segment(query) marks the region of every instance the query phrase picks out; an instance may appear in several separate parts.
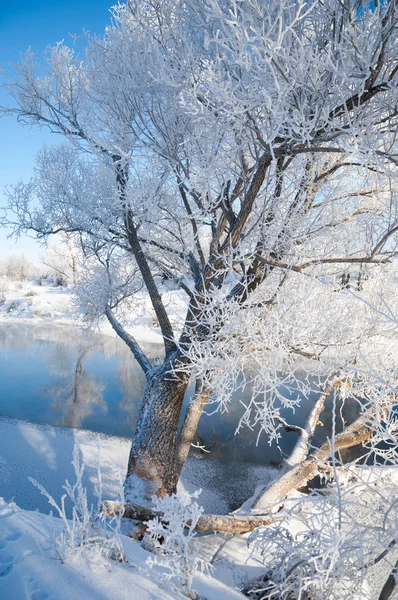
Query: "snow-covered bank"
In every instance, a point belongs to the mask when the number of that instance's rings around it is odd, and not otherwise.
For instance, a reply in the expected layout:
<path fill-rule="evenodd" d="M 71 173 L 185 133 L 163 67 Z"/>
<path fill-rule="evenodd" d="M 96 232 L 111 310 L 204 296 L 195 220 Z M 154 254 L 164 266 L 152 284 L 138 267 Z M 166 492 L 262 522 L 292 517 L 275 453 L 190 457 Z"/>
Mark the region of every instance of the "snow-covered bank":
<path fill-rule="evenodd" d="M 161 579 L 158 571 L 150 571 L 146 561 L 150 555 L 136 542 L 125 536 L 121 536 L 126 560 L 125 565 L 114 561 L 106 561 L 91 563 L 84 554 L 78 554 L 66 562 L 61 562 L 54 549 L 54 536 L 59 536 L 63 526 L 62 521 L 40 513 L 21 510 L 14 504 L 9 504 L 0 498 L 0 597 L 9 600 L 128 600 L 136 599 L 145 600 L 173 600 L 187 598 L 169 586 Z M 239 600 L 245 597 L 237 591 L 229 588 L 214 578 L 199 573 L 194 577 L 193 588 L 206 600 Z"/>
<path fill-rule="evenodd" d="M 14 282 L 8 284 L 2 292 L 3 303 L 0 307 L 0 322 L 21 322 L 30 323 L 51 322 L 58 324 L 74 324 L 83 326 L 82 319 L 73 300 L 71 289 L 48 284 L 39 285 L 33 282 Z M 161 343 L 162 339 L 149 298 L 146 293 L 142 293 L 138 300 L 135 312 L 129 316 L 125 324 L 128 331 L 134 335 L 138 341 L 153 343 Z M 165 292 L 162 297 L 169 312 L 171 321 L 178 331 L 180 327 L 186 312 L 186 302 L 183 292 Z M 104 317 L 99 324 L 99 329 L 102 334 L 114 337 L 116 335 L 108 321 Z"/>
<path fill-rule="evenodd" d="M 0 321 L 29 321 L 47 322 L 52 319 L 58 322 L 69 322 L 77 317 L 69 289 L 50 284 L 44 285 L 39 285 L 33 282 L 23 281 L 25 282 L 10 282 L 6 284 L 1 292 L 2 296 L 2 304 L 0 307 Z"/>
<path fill-rule="evenodd" d="M 128 564 L 122 565 L 110 560 L 111 570 L 103 563 L 89 561 L 81 554 L 63 564 L 56 555 L 54 549 L 54 534 L 59 535 L 62 529 L 61 519 L 48 517 L 50 507 L 46 499 L 28 480 L 29 475 L 40 482 L 56 500 L 60 499 L 65 478 L 72 482 L 76 477 L 71 463 L 74 443 L 78 440 L 85 466 L 84 483 L 88 490 L 89 502 L 94 502 L 93 486 L 97 479 L 98 443 L 100 439 L 103 497 L 115 498 L 126 467 L 130 440 L 80 430 L 37 425 L 0 417 L 0 497 L 5 497 L 0 502 L 0 597 L 12 600 L 62 600 L 78 598 L 104 600 L 140 598 L 140 600 L 170 600 L 184 597 L 158 579 L 159 570 L 149 572 L 145 562 L 149 555 L 136 541 L 121 536 Z M 253 554 L 247 544 L 249 535 L 231 536 L 224 533 L 197 537 L 201 559 L 213 564 L 212 576 L 196 575 L 193 586 L 203 600 L 236 599 L 244 597 L 236 589 L 265 572 L 264 559 L 258 551 Z M 381 490 L 398 476 L 396 468 L 357 468 L 363 485 L 354 487 L 353 493 L 360 493 L 362 502 L 360 506 L 353 502 L 354 517 L 365 523 L 376 514 L 380 518 L 377 484 Z M 217 493 L 215 481 L 221 474 L 207 461 L 191 458 L 183 474 L 181 486 L 191 492 L 203 485 L 204 490 L 198 499 L 207 512 L 226 512 L 227 508 Z M 393 552 L 371 569 L 366 578 L 372 588 L 367 598 L 376 599 L 398 554 Z M 294 535 L 306 525 L 297 519 L 291 530 Z M 230 476 L 225 483 L 231 491 L 237 482 Z M 341 486 L 351 485 L 347 478 L 341 477 Z M 258 473 L 264 484 L 267 471 Z"/>
<path fill-rule="evenodd" d="M 103 495 L 104 499 L 117 497 L 127 464 L 130 440 L 76 429 L 33 424 L 0 416 L 0 497 L 5 498 L 0 503 L 0 598 L 19 599 L 60 599 L 81 598 L 111 600 L 122 598 L 141 598 L 145 600 L 180 598 L 177 593 L 158 590 L 156 581 L 146 585 L 148 576 L 138 572 L 137 566 L 144 567 L 148 554 L 138 544 L 127 538 L 122 538 L 129 564 L 127 568 L 112 563 L 112 572 L 98 566 L 96 570 L 81 558 L 70 564 L 63 565 L 54 557 L 52 526 L 59 534 L 62 528 L 60 519 L 50 520 L 49 513 L 51 509 L 46 497 L 27 479 L 33 477 L 58 501 L 63 493 L 64 480 L 74 482 L 75 476 L 72 460 L 74 444 L 78 442 L 84 463 L 83 485 L 87 488 L 89 504 L 96 504 L 94 489 L 97 479 L 99 448 Z M 241 594 L 227 587 L 238 585 L 252 573 L 256 575 L 262 572 L 261 561 L 250 559 L 245 537 L 240 537 L 225 549 L 216 566 L 217 576 L 222 583 L 197 574 L 194 587 L 202 598 L 209 600 L 243 598 Z M 217 490 L 227 484 L 232 495 L 235 487 L 241 485 L 239 475 L 233 477 L 225 465 L 191 456 L 184 469 L 179 488 L 191 492 L 203 487 L 199 502 L 207 513 L 227 513 L 228 505 Z M 200 537 L 200 555 L 207 562 L 228 539 L 221 535 Z M 270 477 L 271 469 L 252 467 L 252 487 Z M 58 593 L 57 581 L 62 581 L 62 593 Z M 71 505 L 67 506 L 67 512 L 71 516 Z"/>
<path fill-rule="evenodd" d="M 104 498 L 113 498 L 117 496 L 127 463 L 130 442 L 126 439 L 92 433 L 88 431 L 36 425 L 7 418 L 0 418 L 0 435 L 2 442 L 0 457 L 0 496 L 6 499 L 0 501 L 0 598 L 14 599 L 57 600 L 83 599 L 107 600 L 139 598 L 143 600 L 168 600 L 184 597 L 158 581 L 157 576 L 149 572 L 145 562 L 149 555 L 138 543 L 124 536 L 122 540 L 127 562 L 125 567 L 111 560 L 111 570 L 104 564 L 93 564 L 80 555 L 62 565 L 54 550 L 54 535 L 58 536 L 62 530 L 62 520 L 49 517 L 50 507 L 46 498 L 27 479 L 32 477 L 41 483 L 58 502 L 63 492 L 62 486 L 67 478 L 72 483 L 76 478 L 71 462 L 74 444 L 78 441 L 85 466 L 83 484 L 87 487 L 89 503 L 95 502 L 93 488 L 97 480 L 98 454 L 99 446 L 103 493 Z M 204 598 L 210 600 L 243 598 L 242 594 L 207 576 L 198 573 L 194 581 L 194 589 Z M 226 504 L 213 489 L 208 488 L 201 494 L 200 501 L 208 512 L 222 512 L 227 510 Z M 187 470 L 181 486 L 191 492 L 198 487 L 201 479 L 211 479 L 207 469 L 195 469 L 192 464 Z M 219 541 L 214 537 L 213 554 L 217 549 Z"/>

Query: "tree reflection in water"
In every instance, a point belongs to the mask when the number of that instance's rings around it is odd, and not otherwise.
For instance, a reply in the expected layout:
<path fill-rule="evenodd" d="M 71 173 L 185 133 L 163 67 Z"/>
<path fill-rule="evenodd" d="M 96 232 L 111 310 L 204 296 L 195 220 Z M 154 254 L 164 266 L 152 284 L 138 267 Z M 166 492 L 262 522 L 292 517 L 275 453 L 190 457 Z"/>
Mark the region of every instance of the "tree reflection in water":
<path fill-rule="evenodd" d="M 107 406 L 103 398 L 103 392 L 105 388 L 105 384 L 88 373 L 84 370 L 83 361 L 86 356 L 92 348 L 80 350 L 72 377 L 67 377 L 65 382 L 63 381 L 43 392 L 43 395 L 52 399 L 52 406 L 60 408 L 62 413 L 61 417 L 57 419 L 57 425 L 80 428 L 85 418 L 91 415 L 95 406 L 106 412 Z"/>

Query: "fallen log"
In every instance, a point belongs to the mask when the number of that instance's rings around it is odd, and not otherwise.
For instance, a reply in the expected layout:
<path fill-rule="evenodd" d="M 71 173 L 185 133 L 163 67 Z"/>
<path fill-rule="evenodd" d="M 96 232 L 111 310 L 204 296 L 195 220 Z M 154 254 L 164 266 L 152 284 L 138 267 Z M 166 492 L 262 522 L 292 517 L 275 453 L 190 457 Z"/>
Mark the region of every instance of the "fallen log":
<path fill-rule="evenodd" d="M 266 526 L 279 520 L 275 515 L 251 515 L 247 516 L 229 515 L 214 515 L 210 514 L 199 517 L 195 530 L 199 532 L 221 531 L 236 534 L 241 534 L 249 532 L 258 527 Z M 162 518 L 162 513 L 154 511 L 150 508 L 136 504 L 128 503 L 123 506 L 123 517 L 138 521 L 147 521 L 156 517 Z M 112 516 L 116 516 L 120 515 L 121 506 L 119 502 L 107 501 L 103 503 L 103 507 L 107 515 Z"/>
<path fill-rule="evenodd" d="M 289 492 L 302 488 L 312 479 L 320 474 L 321 465 L 334 453 L 340 450 L 355 446 L 368 440 L 372 434 L 372 428 L 367 419 L 368 415 L 362 415 L 341 433 L 335 436 L 333 443 L 330 441 L 325 442 L 322 446 L 300 463 L 287 471 L 267 489 L 262 493 L 253 506 L 253 510 L 260 510 L 269 509 L 276 503 L 287 496 Z"/>

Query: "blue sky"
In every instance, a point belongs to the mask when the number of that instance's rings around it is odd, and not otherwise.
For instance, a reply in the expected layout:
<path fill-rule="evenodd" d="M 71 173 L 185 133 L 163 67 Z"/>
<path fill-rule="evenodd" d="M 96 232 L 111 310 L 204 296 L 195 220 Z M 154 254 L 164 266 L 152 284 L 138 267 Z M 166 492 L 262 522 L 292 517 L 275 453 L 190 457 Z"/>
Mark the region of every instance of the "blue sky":
<path fill-rule="evenodd" d="M 101 34 L 110 20 L 109 7 L 116 3 L 111 0 L 20 0 L 16 2 L 2 0 L 0 15 L 0 67 L 9 71 L 9 63 L 18 61 L 20 55 L 30 47 L 41 59 L 46 46 L 63 40 L 67 43 L 74 44 L 69 34 L 81 34 L 84 29 Z M 4 186 L 17 181 L 21 177 L 26 181 L 32 172 L 35 154 L 43 143 L 53 143 L 59 141 L 56 136 L 45 130 L 20 126 L 12 117 L 0 118 L 0 206 L 5 206 Z M 24 236 L 18 242 L 7 240 L 8 231 L 1 230 L 0 235 L 0 260 L 12 252 L 24 252 L 30 256 L 32 260 L 37 260 L 42 249 L 35 241 Z M 0 88 L 0 105 L 10 104 L 4 90 Z"/>

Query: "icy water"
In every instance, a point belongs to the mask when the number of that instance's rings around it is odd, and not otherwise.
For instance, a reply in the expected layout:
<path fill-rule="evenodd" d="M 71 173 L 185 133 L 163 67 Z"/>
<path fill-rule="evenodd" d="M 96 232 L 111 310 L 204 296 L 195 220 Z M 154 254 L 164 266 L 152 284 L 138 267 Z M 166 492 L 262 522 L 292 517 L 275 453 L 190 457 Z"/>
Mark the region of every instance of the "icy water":
<path fill-rule="evenodd" d="M 127 347 L 119 340 L 82 330 L 73 326 L 39 325 L 6 325 L 0 326 L 0 415 L 53 425 L 80 428 L 128 438 L 132 436 L 145 384 L 145 378 Z M 296 432 L 283 433 L 278 447 L 274 442 L 271 446 L 263 434 L 258 441 L 258 432 L 245 428 L 236 436 L 235 431 L 242 412 L 242 402 L 247 403 L 248 394 L 238 393 L 228 413 L 202 416 L 198 429 L 197 442 L 210 450 L 210 454 L 202 454 L 204 459 L 214 459 L 219 463 L 245 463 L 249 465 L 276 465 L 292 450 L 297 438 Z M 287 411 L 282 415 L 289 423 L 303 425 L 316 395 L 303 400 L 299 410 L 294 413 Z M 313 444 L 321 443 L 330 432 L 332 406 L 330 401 L 322 417 L 324 427 L 319 427 Z M 161 361 L 162 347 L 157 344 L 145 344 L 145 349 L 152 362 Z M 356 406 L 344 408 L 344 417 L 350 421 L 356 418 L 358 410 Z M 187 405 L 192 389 L 185 400 Z"/>

